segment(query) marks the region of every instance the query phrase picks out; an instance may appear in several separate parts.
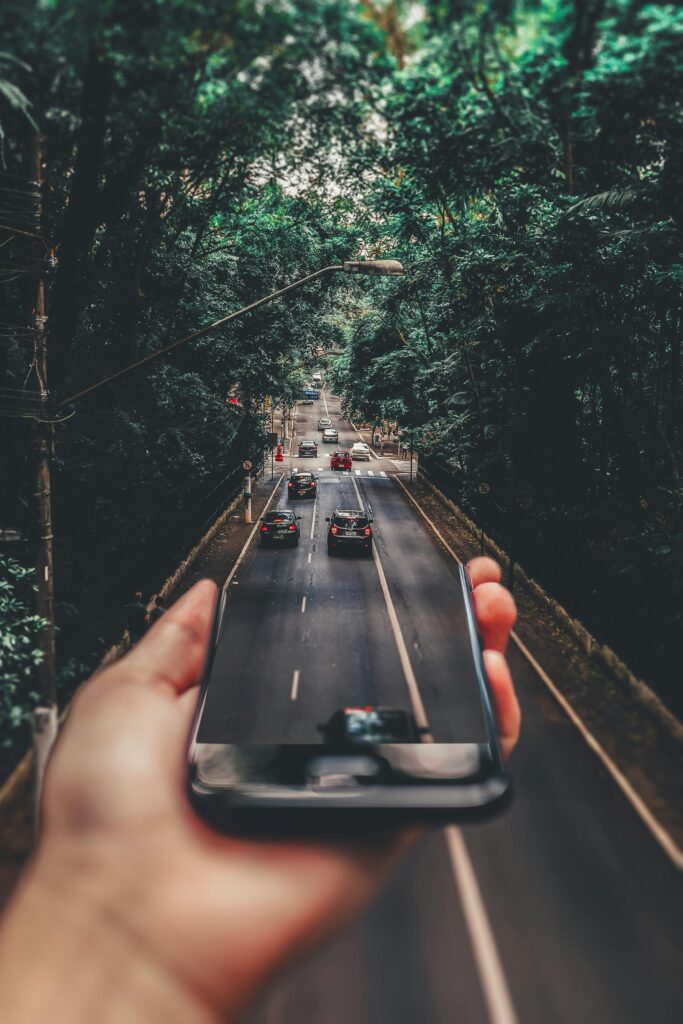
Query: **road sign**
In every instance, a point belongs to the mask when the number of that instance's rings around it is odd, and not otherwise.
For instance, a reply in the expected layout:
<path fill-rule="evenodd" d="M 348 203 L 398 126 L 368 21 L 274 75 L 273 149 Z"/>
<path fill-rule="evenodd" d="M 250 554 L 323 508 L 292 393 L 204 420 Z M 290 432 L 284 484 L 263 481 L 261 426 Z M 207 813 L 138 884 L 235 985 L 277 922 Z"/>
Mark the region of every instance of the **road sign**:
<path fill-rule="evenodd" d="M 247 471 L 251 470 L 252 466 L 252 462 L 249 460 L 245 460 L 242 464 L 242 468 L 246 471 Z"/>

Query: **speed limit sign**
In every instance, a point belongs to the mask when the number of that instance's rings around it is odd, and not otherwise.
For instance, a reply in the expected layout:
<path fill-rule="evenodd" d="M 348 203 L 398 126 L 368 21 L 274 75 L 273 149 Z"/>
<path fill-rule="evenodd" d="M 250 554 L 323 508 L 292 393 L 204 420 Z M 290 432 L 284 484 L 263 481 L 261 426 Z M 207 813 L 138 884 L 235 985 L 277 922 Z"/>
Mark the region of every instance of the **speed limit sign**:
<path fill-rule="evenodd" d="M 252 466 L 252 462 L 249 460 L 245 460 L 242 464 L 242 468 L 246 471 L 247 471 L 251 470 Z"/>

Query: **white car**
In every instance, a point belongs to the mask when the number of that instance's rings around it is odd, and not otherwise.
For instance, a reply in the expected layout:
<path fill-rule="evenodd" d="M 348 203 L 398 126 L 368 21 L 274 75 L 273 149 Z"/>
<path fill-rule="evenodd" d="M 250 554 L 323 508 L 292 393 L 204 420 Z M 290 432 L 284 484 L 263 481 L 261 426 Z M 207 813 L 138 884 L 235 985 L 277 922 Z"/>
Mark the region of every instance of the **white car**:
<path fill-rule="evenodd" d="M 332 423 L 331 419 L 326 417 L 321 417 L 318 422 L 318 430 L 324 430 L 332 427 Z"/>
<path fill-rule="evenodd" d="M 314 384 L 318 385 L 322 385 L 322 376 L 320 372 L 314 372 L 312 375 L 312 380 Z"/>
<path fill-rule="evenodd" d="M 323 429 L 322 439 L 323 443 L 329 443 L 338 444 L 338 431 L 333 428 Z"/>
<path fill-rule="evenodd" d="M 355 442 L 351 448 L 351 459 L 360 460 L 370 461 L 371 456 L 369 446 L 363 442 Z"/>

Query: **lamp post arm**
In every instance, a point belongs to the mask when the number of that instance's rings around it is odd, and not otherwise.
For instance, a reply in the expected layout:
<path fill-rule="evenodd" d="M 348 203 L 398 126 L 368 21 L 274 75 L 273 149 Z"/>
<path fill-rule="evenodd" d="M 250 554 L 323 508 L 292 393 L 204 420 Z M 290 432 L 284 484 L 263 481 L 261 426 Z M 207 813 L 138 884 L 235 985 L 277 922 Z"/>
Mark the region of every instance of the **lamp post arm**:
<path fill-rule="evenodd" d="M 107 384 L 173 350 L 182 345 L 205 335 L 242 315 L 251 311 L 266 303 L 284 295 L 291 291 L 300 287 L 325 274 L 344 270 L 343 265 L 332 265 L 321 269 L 244 307 L 157 350 L 101 380 L 94 383 L 78 392 L 59 402 L 53 409 L 57 411 L 77 401 Z"/>

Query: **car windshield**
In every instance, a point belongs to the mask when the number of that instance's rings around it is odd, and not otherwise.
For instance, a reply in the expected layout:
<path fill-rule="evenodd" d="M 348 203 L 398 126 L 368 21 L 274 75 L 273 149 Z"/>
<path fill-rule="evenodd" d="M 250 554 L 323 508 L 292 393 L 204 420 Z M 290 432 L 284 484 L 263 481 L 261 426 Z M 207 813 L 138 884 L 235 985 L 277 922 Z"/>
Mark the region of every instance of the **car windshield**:
<path fill-rule="evenodd" d="M 334 525 L 347 529 L 362 528 L 368 526 L 368 519 L 366 515 L 360 513 L 348 512 L 337 512 L 333 518 Z"/>
<path fill-rule="evenodd" d="M 297 483 L 309 483 L 312 479 L 312 475 L 309 473 L 303 473 L 303 474 L 292 475 L 292 480 Z"/>
<path fill-rule="evenodd" d="M 301 448 L 311 448 L 315 447 L 315 443 L 310 441 L 308 442 L 301 442 L 299 446 Z"/>
<path fill-rule="evenodd" d="M 270 524 L 275 523 L 275 524 L 290 521 L 293 519 L 293 513 L 286 511 L 282 511 L 280 512 L 276 511 L 274 512 L 269 512 L 265 517 L 265 522 Z"/>

